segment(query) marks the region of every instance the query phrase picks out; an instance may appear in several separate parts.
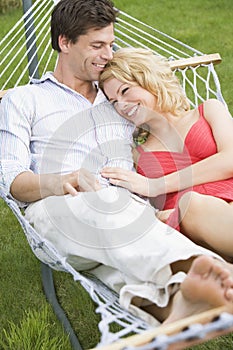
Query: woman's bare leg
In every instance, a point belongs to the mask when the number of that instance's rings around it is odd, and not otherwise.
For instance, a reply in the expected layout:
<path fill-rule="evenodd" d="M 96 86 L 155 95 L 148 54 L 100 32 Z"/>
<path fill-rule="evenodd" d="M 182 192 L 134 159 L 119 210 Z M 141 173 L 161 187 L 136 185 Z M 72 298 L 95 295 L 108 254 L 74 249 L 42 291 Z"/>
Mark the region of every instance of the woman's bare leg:
<path fill-rule="evenodd" d="M 181 232 L 184 234 L 196 243 L 212 250 L 221 255 L 229 261 L 233 256 L 233 202 L 228 203 L 218 198 L 212 196 L 204 195 L 194 192 L 185 193 L 180 200 L 179 205 L 181 224 L 180 222 Z"/>

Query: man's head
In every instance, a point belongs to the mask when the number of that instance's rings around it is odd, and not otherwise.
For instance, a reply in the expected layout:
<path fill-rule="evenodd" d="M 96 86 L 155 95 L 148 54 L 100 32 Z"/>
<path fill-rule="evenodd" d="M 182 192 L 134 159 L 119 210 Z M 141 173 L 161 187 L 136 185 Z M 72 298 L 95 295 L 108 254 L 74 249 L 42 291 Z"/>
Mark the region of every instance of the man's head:
<path fill-rule="evenodd" d="M 52 14 L 51 27 L 52 47 L 59 52 L 61 51 L 59 44 L 59 36 L 63 36 L 74 45 L 76 43 L 80 35 L 84 35 L 91 29 L 97 30 L 108 26 L 116 21 L 117 11 L 113 6 L 113 3 L 109 0 L 61 0 L 55 7 Z"/>

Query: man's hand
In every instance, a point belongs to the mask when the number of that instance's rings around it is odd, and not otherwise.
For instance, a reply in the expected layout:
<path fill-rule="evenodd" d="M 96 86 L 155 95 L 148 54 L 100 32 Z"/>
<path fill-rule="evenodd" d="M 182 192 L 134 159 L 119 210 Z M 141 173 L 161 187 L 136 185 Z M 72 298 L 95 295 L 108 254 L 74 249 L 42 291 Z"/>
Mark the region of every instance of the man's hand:
<path fill-rule="evenodd" d="M 59 196 L 67 194 L 74 196 L 81 192 L 97 191 L 102 188 L 99 183 L 94 176 L 88 170 L 84 169 L 80 169 L 76 171 L 69 174 L 64 175 L 52 174 L 35 174 L 29 171 L 19 174 L 12 183 L 11 188 L 11 193 L 14 198 L 20 201 L 25 202 L 33 202 L 38 200 L 44 198 L 51 196 Z"/>
<path fill-rule="evenodd" d="M 92 174 L 87 170 L 82 168 L 68 175 L 64 175 L 63 180 L 63 186 L 64 194 L 70 193 L 72 196 L 76 196 L 79 192 L 86 192 L 97 191 L 101 189 L 101 186 L 98 181 L 93 174 Z"/>

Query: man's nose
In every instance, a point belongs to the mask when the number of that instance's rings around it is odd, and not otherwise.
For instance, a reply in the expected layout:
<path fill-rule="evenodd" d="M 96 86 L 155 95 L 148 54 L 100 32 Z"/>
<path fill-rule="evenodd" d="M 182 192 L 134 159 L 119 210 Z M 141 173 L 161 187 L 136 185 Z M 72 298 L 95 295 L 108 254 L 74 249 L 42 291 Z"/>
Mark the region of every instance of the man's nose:
<path fill-rule="evenodd" d="M 111 46 L 106 46 L 103 50 L 102 54 L 102 58 L 109 60 L 111 60 L 113 57 L 113 51 Z"/>

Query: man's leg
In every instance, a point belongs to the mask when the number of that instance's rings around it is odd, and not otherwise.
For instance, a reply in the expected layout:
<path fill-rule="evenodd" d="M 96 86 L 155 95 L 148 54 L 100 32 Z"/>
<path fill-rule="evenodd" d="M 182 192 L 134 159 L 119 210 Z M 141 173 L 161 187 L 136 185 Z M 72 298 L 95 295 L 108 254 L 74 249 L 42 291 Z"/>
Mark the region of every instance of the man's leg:
<path fill-rule="evenodd" d="M 137 296 L 147 299 L 161 307 L 168 305 L 170 296 L 174 291 L 173 286 L 182 282 L 186 274 L 181 270 L 174 274 L 169 266 L 175 262 L 187 260 L 194 256 L 203 255 L 215 256 L 215 254 L 196 245 L 184 236 L 156 218 L 153 208 L 137 197 L 122 189 L 111 187 L 95 192 L 82 193 L 75 197 L 68 196 L 64 197 L 49 197 L 29 207 L 26 214 L 28 218 L 34 225 L 37 231 L 54 245 L 60 253 L 77 269 L 88 269 L 94 267 L 100 263 L 118 270 L 125 285 L 121 290 L 120 297 L 123 306 L 128 307 L 133 297 Z"/>

